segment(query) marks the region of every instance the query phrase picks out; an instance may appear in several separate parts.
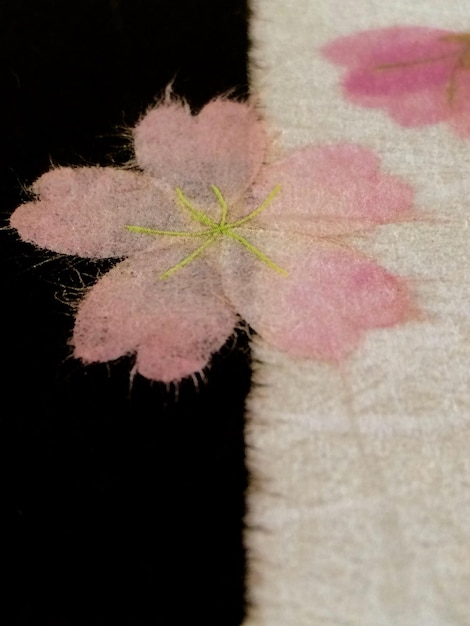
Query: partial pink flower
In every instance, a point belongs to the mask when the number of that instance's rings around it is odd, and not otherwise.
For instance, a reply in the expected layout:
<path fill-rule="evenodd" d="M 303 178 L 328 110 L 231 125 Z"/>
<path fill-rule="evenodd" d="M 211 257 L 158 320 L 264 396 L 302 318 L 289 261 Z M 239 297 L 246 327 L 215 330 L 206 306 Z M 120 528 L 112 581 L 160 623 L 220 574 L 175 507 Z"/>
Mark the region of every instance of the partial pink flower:
<path fill-rule="evenodd" d="M 470 137 L 470 34 L 420 27 L 393 27 L 363 32 L 339 39 L 327 45 L 322 51 L 331 62 L 348 67 L 343 82 L 343 89 L 347 98 L 361 106 L 383 108 L 400 124 L 407 127 L 416 127 L 447 121 L 456 133 L 464 137 Z"/>
<path fill-rule="evenodd" d="M 250 105 L 215 99 L 194 117 L 184 105 L 171 100 L 149 111 L 133 130 L 137 169 L 97 168 L 59 168 L 46 173 L 32 186 L 36 199 L 17 208 L 10 222 L 24 240 L 58 252 L 94 258 L 117 257 L 123 259 L 91 288 L 79 306 L 72 341 L 75 356 L 87 363 L 109 361 L 127 354 L 136 354 L 136 370 L 149 379 L 173 382 L 203 369 L 243 317 L 264 340 L 294 356 L 338 363 L 354 350 L 368 329 L 393 326 L 413 318 L 416 310 L 405 282 L 349 246 L 346 237 L 389 223 L 413 218 L 411 188 L 398 178 L 381 172 L 378 158 L 365 148 L 349 145 L 306 148 L 266 166 L 267 137 L 262 123 Z"/>

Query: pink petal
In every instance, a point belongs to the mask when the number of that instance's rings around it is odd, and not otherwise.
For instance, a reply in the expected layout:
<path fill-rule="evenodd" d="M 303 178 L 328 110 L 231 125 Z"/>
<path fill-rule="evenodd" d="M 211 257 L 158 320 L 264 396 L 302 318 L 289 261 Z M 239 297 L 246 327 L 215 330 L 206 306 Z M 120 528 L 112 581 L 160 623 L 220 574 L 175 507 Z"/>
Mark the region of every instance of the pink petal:
<path fill-rule="evenodd" d="M 462 35 L 442 30 L 414 27 L 395 27 L 363 32 L 353 36 L 340 39 L 326 46 L 323 50 L 326 57 L 335 63 L 348 66 L 348 71 L 342 84 L 347 98 L 362 106 L 383 108 L 399 123 L 408 127 L 436 123 L 453 116 L 449 93 L 464 54 L 468 54 L 469 41 Z M 464 70 L 462 80 L 469 82 L 469 72 Z"/>
<path fill-rule="evenodd" d="M 178 249 L 174 247 L 162 251 L 158 256 L 146 253 L 122 262 L 102 278 L 89 292 L 80 306 L 76 320 L 73 338 L 75 356 L 87 363 L 113 360 L 123 355 L 137 352 L 136 368 L 144 377 L 165 382 L 176 381 L 202 369 L 206 366 L 212 354 L 219 349 L 232 332 L 237 319 L 235 313 L 223 298 L 220 281 L 211 267 L 200 259 L 196 259 L 164 280 L 160 279 L 161 274 L 182 260 L 187 255 L 188 249 Z"/>
<path fill-rule="evenodd" d="M 359 95 L 352 92 L 348 94 L 349 99 L 356 104 L 370 108 L 380 108 L 384 110 L 400 125 L 410 128 L 434 124 L 447 120 L 451 114 L 448 101 L 446 87 L 441 85 L 437 87 L 424 88 L 420 91 L 404 92 L 392 97 L 388 95 L 381 96 Z"/>
<path fill-rule="evenodd" d="M 215 100 L 206 105 L 197 116 L 191 115 L 187 107 L 175 102 L 164 104 L 149 111 L 136 127 L 134 133 L 137 162 L 142 168 L 172 188 L 178 187 L 203 210 L 208 203 L 219 216 L 220 212 L 210 185 L 218 186 L 227 201 L 232 202 L 242 194 L 255 177 L 264 157 L 266 140 L 264 130 L 253 108 L 249 105 L 222 100 Z"/>
<path fill-rule="evenodd" d="M 269 267 L 242 246 L 230 243 L 226 245 L 224 280 L 226 292 L 238 308 L 241 316 L 268 342 L 294 356 L 339 362 L 358 346 L 362 337 L 369 329 L 390 327 L 416 317 L 416 312 L 404 280 L 394 276 L 371 260 L 351 249 L 319 242 L 306 237 L 295 235 L 254 232 L 246 235 L 247 239 L 289 274 L 284 276 Z"/>
<path fill-rule="evenodd" d="M 350 36 L 342 37 L 324 46 L 322 51 L 328 59 L 335 63 L 349 67 L 359 67 L 374 64 L 400 63 L 418 59 L 434 58 L 458 48 L 449 48 L 448 36 L 455 34 L 451 31 L 424 27 L 393 26 L 395 27 L 375 29 L 360 32 Z"/>
<path fill-rule="evenodd" d="M 454 96 L 450 102 L 451 114 L 449 122 L 452 127 L 458 135 L 464 138 L 470 138 L 470 86 L 469 73 L 468 69 L 463 69 L 456 73 L 455 88 Z"/>
<path fill-rule="evenodd" d="M 254 222 L 266 228 L 285 230 L 319 236 L 328 236 L 349 233 L 382 224 L 412 218 L 412 188 L 398 177 L 386 174 L 381 171 L 379 158 L 370 151 L 360 146 L 345 144 L 325 147 L 308 147 L 263 169 L 253 191 L 253 202 L 258 206 L 276 185 L 280 185 L 281 189 L 268 208 L 259 215 Z"/>
<path fill-rule="evenodd" d="M 49 171 L 34 183 L 33 190 L 38 199 L 18 207 L 11 217 L 11 224 L 25 241 L 62 253 L 90 257 L 120 257 L 156 244 L 156 238 L 130 232 L 125 225 L 136 225 L 171 230 L 180 230 L 187 226 L 183 210 L 159 190 L 150 178 L 140 173 L 112 168 L 89 167 L 85 168 L 61 168 Z"/>

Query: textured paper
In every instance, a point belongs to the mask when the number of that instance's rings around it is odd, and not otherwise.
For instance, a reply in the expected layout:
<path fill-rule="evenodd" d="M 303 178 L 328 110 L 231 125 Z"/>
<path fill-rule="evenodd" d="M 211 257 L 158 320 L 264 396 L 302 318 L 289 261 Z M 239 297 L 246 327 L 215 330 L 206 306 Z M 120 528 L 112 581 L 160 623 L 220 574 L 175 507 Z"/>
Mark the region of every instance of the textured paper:
<path fill-rule="evenodd" d="M 336 39 L 368 30 L 396 26 L 426 26 L 464 33 L 470 26 L 470 1 L 443 3 L 438 0 L 386 3 L 371 0 L 336 2 L 329 0 L 256 0 L 251 26 L 253 43 L 251 69 L 252 92 L 257 99 L 282 148 L 297 148 L 309 143 L 356 142 L 378 154 L 386 171 L 401 176 L 414 186 L 416 207 L 426 216 L 421 222 L 384 226 L 370 238 L 358 238 L 354 243 L 390 270 L 412 281 L 425 318 L 393 329 L 374 330 L 342 368 L 287 357 L 258 340 L 253 347 L 256 361 L 255 385 L 249 401 L 248 462 L 253 479 L 249 490 L 246 540 L 249 556 L 248 599 L 251 607 L 244 626 L 464 626 L 470 621 L 470 250 L 468 220 L 470 209 L 470 141 L 460 137 L 445 122 L 405 129 L 381 109 L 366 108 L 345 99 L 340 83 L 346 70 L 328 60 L 321 49 Z"/>

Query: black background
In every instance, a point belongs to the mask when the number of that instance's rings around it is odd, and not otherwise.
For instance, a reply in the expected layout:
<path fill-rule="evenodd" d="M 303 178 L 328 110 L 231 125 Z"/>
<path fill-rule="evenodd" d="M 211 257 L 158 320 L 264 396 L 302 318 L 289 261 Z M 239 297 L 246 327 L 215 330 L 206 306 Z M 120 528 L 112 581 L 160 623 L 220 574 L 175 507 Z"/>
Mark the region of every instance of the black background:
<path fill-rule="evenodd" d="M 0 253 L 2 358 L 0 424 L 1 501 L 0 586 L 0 626 L 188 625 L 225 626 L 240 624 L 243 616 L 244 564 L 242 525 L 246 476 L 243 460 L 243 408 L 251 377 L 248 341 L 244 333 L 231 339 L 215 359 L 203 383 L 184 382 L 176 389 L 137 377 L 129 384 L 130 357 L 113 364 L 84 367 L 71 357 L 68 343 L 73 323 L 72 304 L 109 264 L 56 256 L 20 242 L 12 230 L 0 231 Z M 247 8 L 243 0 L 122 0 L 70 2 L 53 0 L 0 0 L 1 207 L 4 226 L 14 208 L 29 197 L 24 189 L 52 165 L 123 164 L 130 156 L 121 128 L 131 126 L 171 81 L 176 93 L 184 96 L 197 108 L 216 95 L 231 90 L 234 97 L 246 97 Z"/>

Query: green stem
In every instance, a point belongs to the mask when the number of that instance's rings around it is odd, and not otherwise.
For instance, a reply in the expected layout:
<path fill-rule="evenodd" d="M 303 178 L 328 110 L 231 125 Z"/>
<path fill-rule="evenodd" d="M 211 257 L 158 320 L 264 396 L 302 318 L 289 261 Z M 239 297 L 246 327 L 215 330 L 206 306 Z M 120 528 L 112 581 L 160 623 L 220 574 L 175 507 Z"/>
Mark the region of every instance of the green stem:
<path fill-rule="evenodd" d="M 181 204 L 188 209 L 191 214 L 195 220 L 208 226 L 216 226 L 217 224 L 212 220 L 204 213 L 193 207 L 180 188 L 176 188 L 176 192 Z"/>
<path fill-rule="evenodd" d="M 221 220 L 219 224 L 219 226 L 224 226 L 226 223 L 227 216 L 228 212 L 228 208 L 225 200 L 219 188 L 214 185 L 210 185 L 212 190 L 216 196 L 220 206 L 221 206 L 222 211 L 222 215 Z"/>
<path fill-rule="evenodd" d="M 279 192 L 281 188 L 280 184 L 274 188 L 263 203 L 256 209 L 248 215 L 241 219 L 237 221 L 228 225 L 232 228 L 237 227 L 249 221 L 266 209 Z"/>
<path fill-rule="evenodd" d="M 198 256 L 215 240 L 216 236 L 214 235 L 210 237 L 200 246 L 192 253 L 181 261 L 160 275 L 161 281 L 166 279 L 178 270 L 184 267 Z"/>
<path fill-rule="evenodd" d="M 229 230 L 226 233 L 228 236 L 237 241 L 243 245 L 251 252 L 267 265 L 279 273 L 285 276 L 288 276 L 288 272 L 279 266 L 265 255 L 257 248 L 251 244 L 243 237 Z"/>
<path fill-rule="evenodd" d="M 183 231 L 171 231 L 161 230 L 143 227 L 130 225 L 126 225 L 126 229 L 132 232 L 145 234 L 150 235 L 167 235 L 171 236 L 192 237 L 199 237 L 211 234 L 212 230 L 208 230 L 194 233 L 195 232 Z"/>

